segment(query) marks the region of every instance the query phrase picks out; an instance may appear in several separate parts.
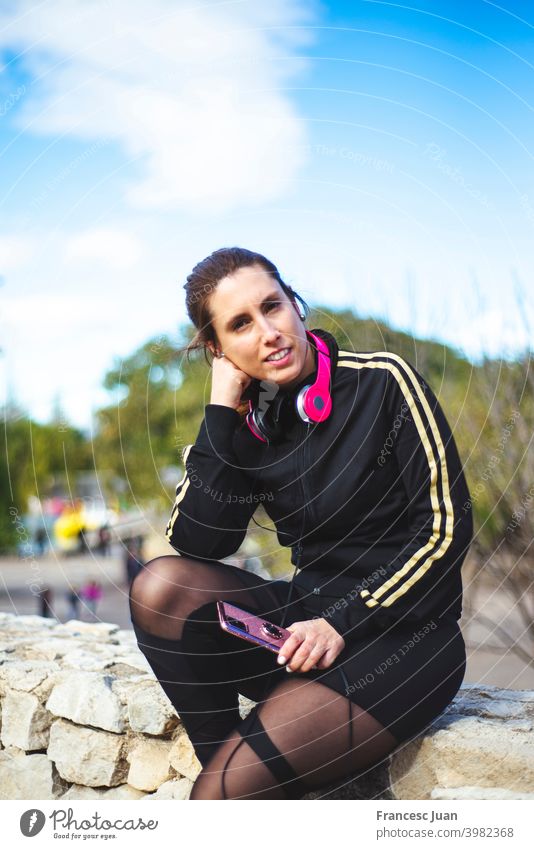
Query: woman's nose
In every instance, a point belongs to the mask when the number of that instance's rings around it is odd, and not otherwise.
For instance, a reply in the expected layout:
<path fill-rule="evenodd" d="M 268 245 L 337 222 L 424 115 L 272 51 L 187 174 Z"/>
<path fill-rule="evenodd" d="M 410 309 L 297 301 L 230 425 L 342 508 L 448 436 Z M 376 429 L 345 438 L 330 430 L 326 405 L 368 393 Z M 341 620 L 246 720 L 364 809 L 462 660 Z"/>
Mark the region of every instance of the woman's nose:
<path fill-rule="evenodd" d="M 265 342 L 269 342 L 277 338 L 280 334 L 280 332 L 270 319 L 264 315 L 260 321 L 260 332 Z"/>

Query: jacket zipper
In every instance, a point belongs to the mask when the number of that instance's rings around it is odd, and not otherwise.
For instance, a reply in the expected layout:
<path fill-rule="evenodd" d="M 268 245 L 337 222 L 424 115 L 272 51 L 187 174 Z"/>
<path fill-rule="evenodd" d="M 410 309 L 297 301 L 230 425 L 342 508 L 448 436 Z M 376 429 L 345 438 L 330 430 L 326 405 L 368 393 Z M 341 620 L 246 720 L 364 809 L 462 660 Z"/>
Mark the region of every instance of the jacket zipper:
<path fill-rule="evenodd" d="M 305 509 L 310 520 L 312 516 L 312 508 L 309 490 L 306 480 L 306 452 L 309 460 L 310 454 L 311 425 L 310 423 L 304 423 L 305 430 L 304 437 L 298 448 L 302 447 L 302 456 L 303 462 L 301 480 Z M 299 565 L 302 552 L 302 544 L 300 540 L 297 548 L 298 556 L 297 561 Z M 320 587 L 314 587 L 312 591 L 315 595 L 320 595 Z M 308 469 L 311 467 L 308 464 Z"/>
<path fill-rule="evenodd" d="M 308 497 L 308 489 L 306 479 L 305 459 L 306 447 L 306 443 L 309 438 L 309 433 L 310 423 L 304 423 L 304 436 L 297 448 L 297 469 L 300 478 L 303 497 L 303 512 L 302 531 L 297 546 L 297 564 L 300 568 L 300 561 L 303 549 L 302 538 L 305 532 L 306 520 L 306 513 L 311 516 L 311 510 L 310 501 Z M 300 466 L 300 456 L 302 452 L 302 469 Z"/>

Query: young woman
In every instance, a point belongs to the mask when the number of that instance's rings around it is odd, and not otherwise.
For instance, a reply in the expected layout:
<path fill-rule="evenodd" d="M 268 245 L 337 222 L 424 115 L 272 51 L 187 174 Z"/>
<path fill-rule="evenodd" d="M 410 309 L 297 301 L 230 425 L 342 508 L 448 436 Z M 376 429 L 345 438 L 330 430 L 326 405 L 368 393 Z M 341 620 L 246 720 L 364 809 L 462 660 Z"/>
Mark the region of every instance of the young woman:
<path fill-rule="evenodd" d="M 264 256 L 240 248 L 218 249 L 194 268 L 186 283 L 188 313 L 198 332 L 188 348 L 203 346 L 213 353 L 211 396 L 196 440 L 182 450 L 185 470 L 165 534 L 178 555 L 160 556 L 147 563 L 132 583 L 129 606 L 139 645 L 184 724 L 203 767 L 193 787 L 191 799 L 248 798 L 296 798 L 379 761 L 434 720 L 456 695 L 465 673 L 465 645 L 458 624 L 462 603 L 461 566 L 473 535 L 469 493 L 453 437 L 436 397 L 412 364 L 395 353 L 340 350 L 333 336 L 322 329 L 305 330 L 306 305 Z M 279 542 L 292 548 L 293 581 L 267 580 L 220 561 L 238 550 L 259 503 L 274 522 Z M 292 632 L 277 655 L 224 632 L 219 625 L 215 602 L 228 601 Z M 258 703 L 243 721 L 238 713 L 238 692 Z"/>

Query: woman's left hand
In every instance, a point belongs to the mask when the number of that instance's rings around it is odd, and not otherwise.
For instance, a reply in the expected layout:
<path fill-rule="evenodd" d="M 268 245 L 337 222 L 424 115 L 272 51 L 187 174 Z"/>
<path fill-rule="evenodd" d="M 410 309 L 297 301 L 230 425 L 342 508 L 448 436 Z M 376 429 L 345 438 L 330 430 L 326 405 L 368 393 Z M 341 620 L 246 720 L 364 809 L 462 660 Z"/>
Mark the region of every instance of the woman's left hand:
<path fill-rule="evenodd" d="M 291 672 L 306 672 L 315 667 L 322 669 L 328 668 L 345 647 L 345 642 L 343 638 L 325 619 L 319 618 L 294 623 L 286 628 L 291 632 L 291 636 L 285 641 L 278 654 L 278 662 L 286 664 Z"/>

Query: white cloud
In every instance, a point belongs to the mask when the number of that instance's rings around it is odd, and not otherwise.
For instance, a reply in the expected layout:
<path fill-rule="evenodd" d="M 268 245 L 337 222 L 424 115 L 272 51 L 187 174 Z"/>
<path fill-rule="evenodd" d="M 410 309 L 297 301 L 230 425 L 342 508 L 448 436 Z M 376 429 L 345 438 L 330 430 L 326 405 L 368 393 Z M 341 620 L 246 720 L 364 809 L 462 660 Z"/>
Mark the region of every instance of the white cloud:
<path fill-rule="evenodd" d="M 37 294 L 13 296 L 4 299 L 2 305 L 2 316 L 7 325 L 22 338 L 26 335 L 37 341 L 42 341 L 36 334 L 42 333 L 42 340 L 57 338 L 58 334 L 65 335 L 65 329 L 75 324 L 78 332 L 78 321 L 83 322 L 84 325 L 102 318 L 102 312 L 99 301 L 90 294 L 54 294 L 47 292 Z M 42 320 L 46 315 L 46 321 Z"/>
<path fill-rule="evenodd" d="M 499 308 L 489 309 L 472 318 L 468 325 L 458 326 L 456 333 L 458 344 L 466 354 L 476 360 L 480 358 L 482 354 L 489 357 L 514 358 L 533 346 L 532 333 L 528 331 L 528 324 L 532 327 L 533 313 L 532 308 L 528 305 L 522 320 L 520 315 L 512 316 L 511 312 L 507 313 Z"/>
<path fill-rule="evenodd" d="M 71 237 L 65 247 L 65 257 L 66 261 L 95 260 L 116 270 L 127 269 L 136 265 L 142 257 L 143 248 L 137 237 L 126 231 L 107 228 L 95 228 L 77 234 Z"/>
<path fill-rule="evenodd" d="M 32 241 L 24 237 L 9 235 L 11 236 L 0 237 L 0 274 L 10 271 L 17 270 L 30 262 L 34 251 L 34 246 Z"/>
<path fill-rule="evenodd" d="M 85 280 L 79 291 L 52 293 L 45 288 L 39 293 L 6 295 L 2 300 L 0 323 L 3 353 L 0 363 L 0 397 L 6 397 L 8 387 L 16 387 L 15 396 L 38 420 L 48 421 L 56 395 L 60 396 L 64 410 L 72 422 L 84 428 L 91 422 L 91 410 L 110 401 L 109 394 L 102 389 L 102 381 L 105 374 L 118 358 L 127 357 L 148 338 L 162 332 L 161 306 L 147 303 L 143 314 L 129 315 L 121 292 L 110 287 L 105 297 Z"/>
<path fill-rule="evenodd" d="M 306 63 L 295 55 L 311 38 L 302 25 L 313 20 L 315 4 L 298 0 L 277 0 L 194 5 L 190 0 L 112 0 L 94 0 L 50 0 L 45 5 L 21 0 L 0 16 L 0 43 L 25 52 L 20 60 L 35 77 L 16 118 L 22 130 L 49 135 L 65 134 L 85 140 L 106 138 L 119 143 L 142 176 L 127 189 L 127 197 L 135 207 L 218 211 L 264 203 L 286 191 L 303 159 L 304 125 L 282 88 Z"/>

